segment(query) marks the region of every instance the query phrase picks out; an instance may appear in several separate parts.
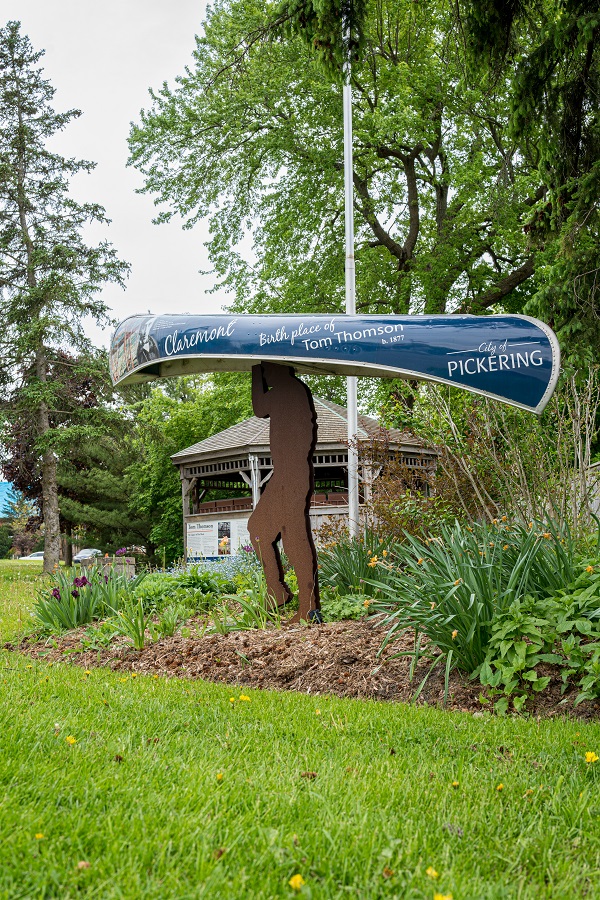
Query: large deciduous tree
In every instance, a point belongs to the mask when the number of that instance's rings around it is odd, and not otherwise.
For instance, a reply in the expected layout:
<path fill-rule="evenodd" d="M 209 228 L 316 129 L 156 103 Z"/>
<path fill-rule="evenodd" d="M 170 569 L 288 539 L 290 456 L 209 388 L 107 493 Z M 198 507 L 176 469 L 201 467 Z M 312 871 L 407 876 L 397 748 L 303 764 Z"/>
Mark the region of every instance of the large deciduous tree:
<path fill-rule="evenodd" d="M 597 360 L 600 335 L 600 16 L 599 0 L 512 0 L 457 0 L 457 9 L 471 67 L 476 74 L 489 80 L 504 80 L 509 72 L 508 91 L 511 132 L 521 145 L 532 148 L 543 191 L 525 224 L 536 254 L 538 291 L 527 309 L 553 325 L 567 354 L 577 363 Z"/>
<path fill-rule="evenodd" d="M 507 131 L 508 110 L 505 81 L 468 80 L 455 18 L 447 4 L 373 0 L 367 7 L 360 60 L 353 65 L 354 121 L 354 171 L 358 309 L 364 312 L 485 311 L 500 303 L 516 311 L 528 296 L 534 267 L 529 240 L 523 226 L 540 184 L 536 167 Z M 194 64 L 172 89 L 164 85 L 130 134 L 131 160 L 145 175 L 145 187 L 164 207 L 159 219 L 179 212 L 190 226 L 207 215 L 211 224 L 210 256 L 222 283 L 237 292 L 239 306 L 251 310 L 340 311 L 343 307 L 343 176 L 341 79 L 322 67 L 316 54 L 299 36 L 276 41 L 268 36 L 269 15 L 246 0 L 221 0 L 210 12 L 194 55 Z M 321 45 L 326 22 L 310 20 L 313 37 Z M 237 245 L 251 231 L 254 253 Z M 279 18 L 294 24 L 293 15 L 284 9 Z M 328 56 L 335 63 L 340 50 L 334 46 Z"/>
<path fill-rule="evenodd" d="M 70 353 L 89 351 L 89 343 L 83 335 L 82 318 L 90 316 L 98 322 L 106 321 L 106 307 L 97 293 L 107 280 L 122 283 L 127 267 L 107 242 L 88 247 L 81 233 L 89 222 L 107 222 L 102 206 L 77 203 L 69 194 L 69 179 L 80 171 L 88 172 L 95 166 L 91 162 L 66 158 L 50 149 L 50 139 L 81 113 L 77 109 L 58 114 L 51 106 L 54 90 L 37 65 L 44 51 L 35 52 L 17 22 L 10 22 L 0 30 L 0 289 L 2 293 L 0 328 L 4 366 L 10 382 L 9 401 L 32 424 L 31 447 L 38 468 L 41 485 L 41 504 L 45 533 L 44 571 L 51 571 L 59 558 L 60 538 L 57 457 L 53 444 L 53 425 L 61 410 L 61 381 L 71 369 Z"/>

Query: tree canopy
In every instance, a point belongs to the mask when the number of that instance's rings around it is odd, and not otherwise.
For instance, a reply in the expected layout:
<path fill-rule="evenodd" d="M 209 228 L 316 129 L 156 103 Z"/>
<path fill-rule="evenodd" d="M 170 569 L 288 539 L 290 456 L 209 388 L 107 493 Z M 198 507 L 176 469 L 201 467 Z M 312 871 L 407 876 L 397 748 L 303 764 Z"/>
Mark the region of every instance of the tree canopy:
<path fill-rule="evenodd" d="M 358 308 L 362 312 L 484 311 L 499 303 L 520 309 L 528 296 L 533 264 L 523 221 L 535 199 L 540 184 L 534 164 L 507 133 L 508 109 L 504 85 L 468 83 L 455 20 L 444 3 L 417 4 L 403 0 L 383 0 L 369 5 L 362 58 L 353 68 L 355 155 L 354 171 Z M 194 64 L 172 89 L 164 84 L 130 135 L 131 160 L 145 175 L 145 187 L 162 206 L 159 221 L 181 213 L 190 228 L 204 216 L 211 224 L 210 257 L 223 284 L 236 291 L 238 306 L 247 310 L 340 311 L 343 303 L 343 225 L 342 110 L 340 81 L 326 77 L 319 62 L 300 38 L 243 40 L 264 26 L 268 16 L 246 0 L 224 0 L 211 9 L 194 55 Z M 248 232 L 252 233 L 254 259 L 245 258 L 238 245 Z"/>

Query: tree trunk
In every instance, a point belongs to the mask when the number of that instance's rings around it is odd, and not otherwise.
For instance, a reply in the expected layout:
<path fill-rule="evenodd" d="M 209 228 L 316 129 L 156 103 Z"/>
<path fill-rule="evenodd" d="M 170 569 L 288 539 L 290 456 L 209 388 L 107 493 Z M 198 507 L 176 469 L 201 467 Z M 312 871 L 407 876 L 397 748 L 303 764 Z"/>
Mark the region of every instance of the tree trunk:
<path fill-rule="evenodd" d="M 44 563 L 43 570 L 45 574 L 51 574 L 59 564 L 60 554 L 60 530 L 56 457 L 53 450 L 47 447 L 43 451 L 41 463 L 42 498 L 44 530 Z M 50 430 L 48 407 L 45 401 L 41 399 L 38 409 L 38 424 L 39 438 L 43 441 Z M 40 347 L 36 354 L 36 373 L 40 383 L 45 383 L 47 379 L 47 363 L 44 350 Z"/>

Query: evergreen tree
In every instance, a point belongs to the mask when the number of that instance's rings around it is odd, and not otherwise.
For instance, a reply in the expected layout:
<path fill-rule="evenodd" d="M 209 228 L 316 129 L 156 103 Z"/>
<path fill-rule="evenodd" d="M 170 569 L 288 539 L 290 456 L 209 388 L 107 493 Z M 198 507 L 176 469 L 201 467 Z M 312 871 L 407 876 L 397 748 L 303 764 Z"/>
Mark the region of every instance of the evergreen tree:
<path fill-rule="evenodd" d="M 91 247 L 82 240 L 82 229 L 90 222 L 107 222 L 103 207 L 93 204 L 78 204 L 69 194 L 69 179 L 76 174 L 93 170 L 93 162 L 66 158 L 48 149 L 49 140 L 81 113 L 74 109 L 60 114 L 51 107 L 54 90 L 37 65 L 44 51 L 34 51 L 28 38 L 20 33 L 19 22 L 10 22 L 0 30 L 0 287 L 2 294 L 0 325 L 5 378 L 12 386 L 7 392 L 8 409 L 16 407 L 33 428 L 29 450 L 35 460 L 41 484 L 40 506 L 45 528 L 44 570 L 50 572 L 59 559 L 60 539 L 59 504 L 53 418 L 62 411 L 60 385 L 72 366 L 69 350 L 84 353 L 91 347 L 82 330 L 82 319 L 90 315 L 98 324 L 107 321 L 106 308 L 97 293 L 106 281 L 122 282 L 128 268 L 106 241 Z"/>

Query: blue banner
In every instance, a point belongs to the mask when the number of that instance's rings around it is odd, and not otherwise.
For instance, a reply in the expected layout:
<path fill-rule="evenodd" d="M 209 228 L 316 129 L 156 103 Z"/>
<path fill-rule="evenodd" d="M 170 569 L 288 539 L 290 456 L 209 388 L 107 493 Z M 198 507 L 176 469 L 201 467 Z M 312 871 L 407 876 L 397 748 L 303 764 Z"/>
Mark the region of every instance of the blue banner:
<path fill-rule="evenodd" d="M 291 365 L 300 373 L 353 375 L 426 380 L 463 388 L 540 414 L 553 392 L 559 374 L 560 354 L 557 339 L 549 327 L 530 317 L 515 315 L 477 316 L 440 315 L 430 316 L 220 315 L 135 316 L 120 323 L 115 332 L 110 348 L 110 364 L 113 384 L 136 383 L 156 378 L 222 370 L 245 371 L 262 359 Z"/>

